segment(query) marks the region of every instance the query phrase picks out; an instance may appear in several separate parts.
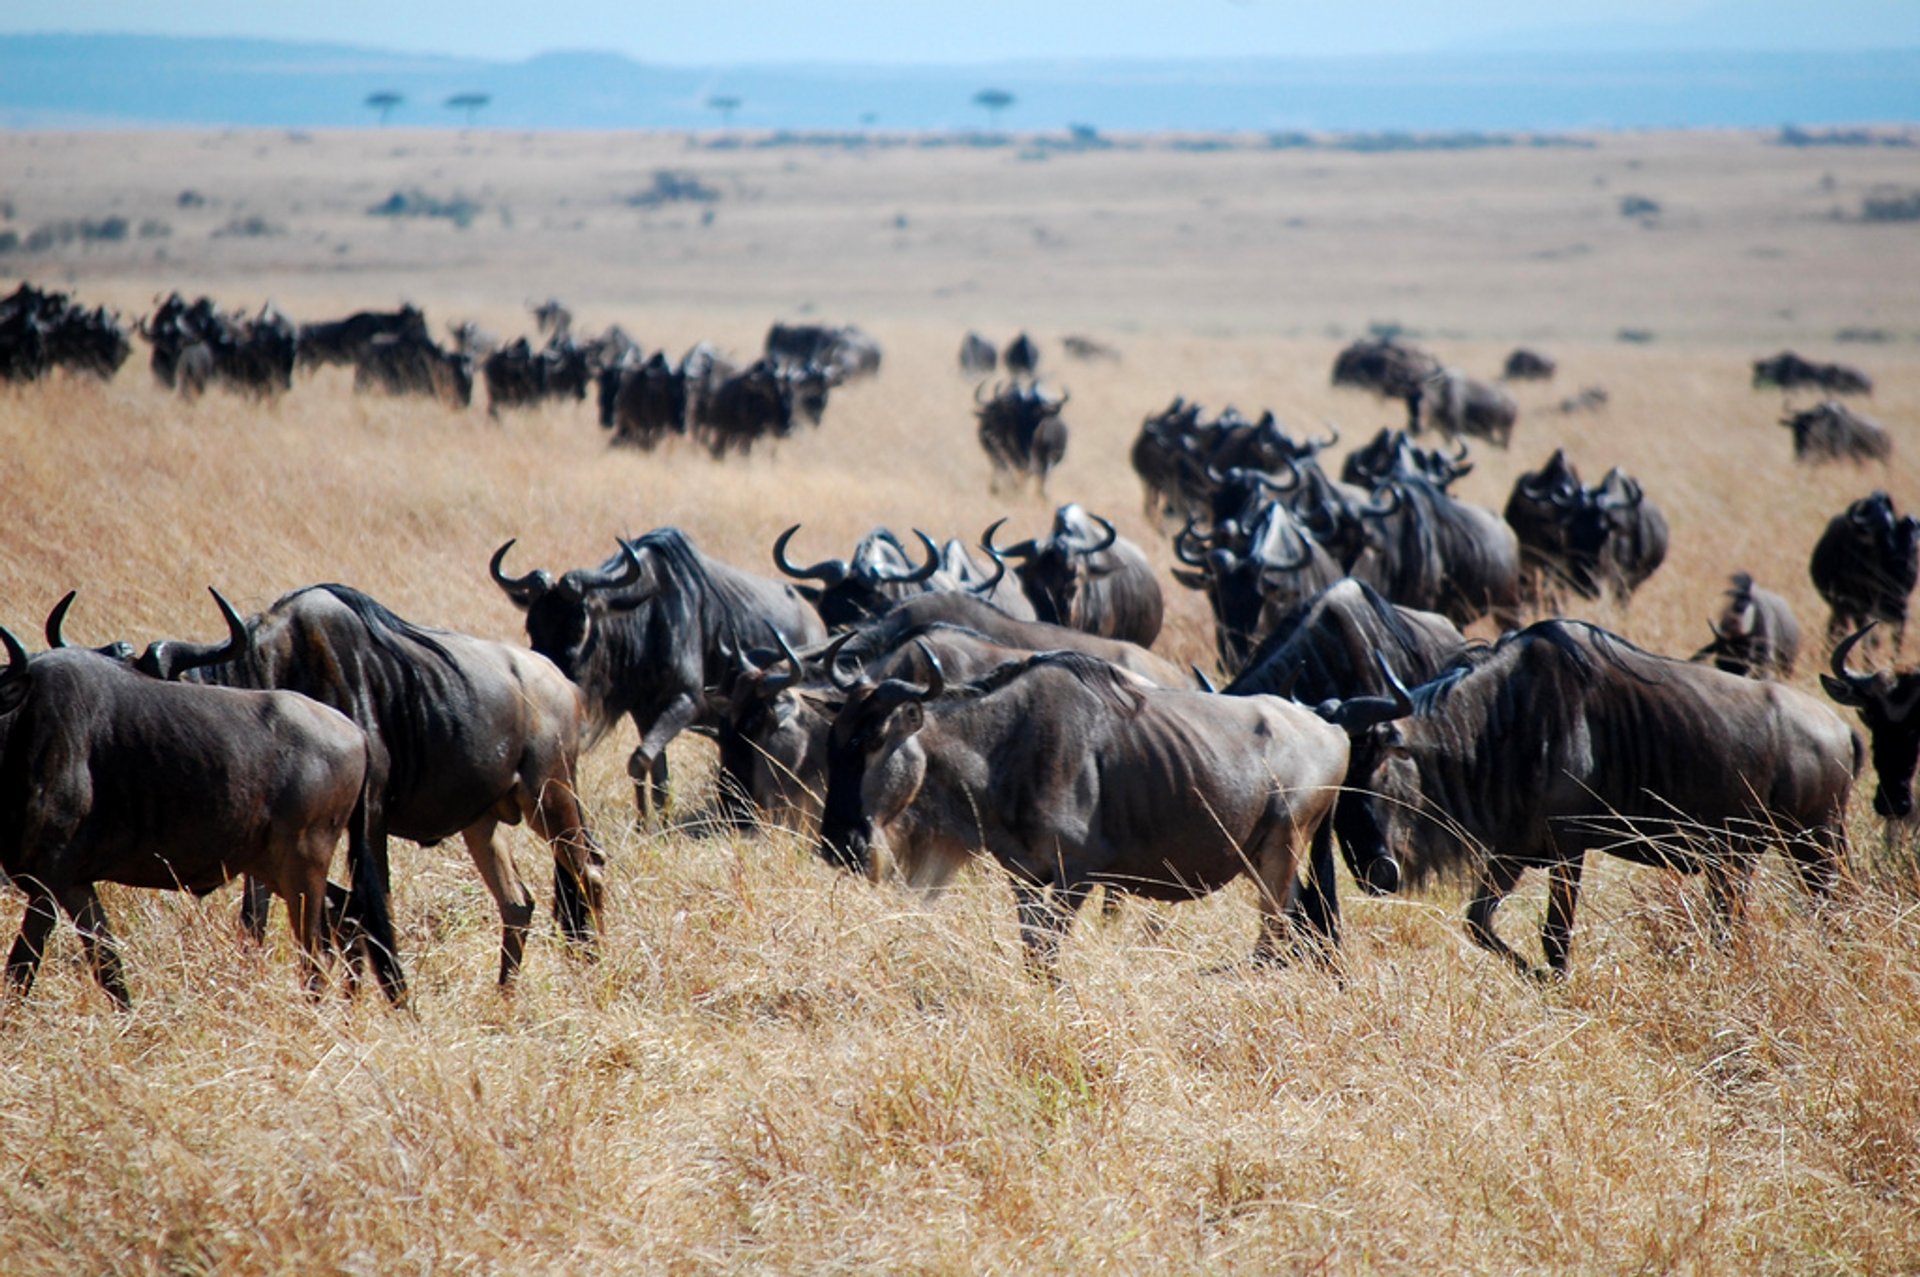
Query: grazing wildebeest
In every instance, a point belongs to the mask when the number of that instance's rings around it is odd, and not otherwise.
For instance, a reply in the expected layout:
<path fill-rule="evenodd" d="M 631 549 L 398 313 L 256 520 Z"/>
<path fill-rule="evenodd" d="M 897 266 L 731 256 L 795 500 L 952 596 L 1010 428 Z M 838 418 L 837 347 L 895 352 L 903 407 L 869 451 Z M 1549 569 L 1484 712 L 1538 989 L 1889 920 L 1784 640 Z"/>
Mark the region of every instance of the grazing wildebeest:
<path fill-rule="evenodd" d="M 782 371 L 795 372 L 818 369 L 832 385 L 878 373 L 882 359 L 882 350 L 874 339 L 853 325 L 789 325 L 776 322 L 768 331 L 764 353 L 767 360 Z"/>
<path fill-rule="evenodd" d="M 488 391 L 490 416 L 497 417 L 502 408 L 530 407 L 550 398 L 584 399 L 592 377 L 584 350 L 565 337 L 553 338 L 544 349 L 534 351 L 524 336 L 488 354 L 480 366 Z"/>
<path fill-rule="evenodd" d="M 741 642 L 767 636 L 769 626 L 796 647 L 822 641 L 826 633 L 812 607 L 790 586 L 747 573 L 702 554 L 681 530 L 668 526 L 620 543 L 619 552 L 599 568 L 570 570 L 556 581 L 543 569 L 513 579 L 503 574 L 502 560 L 515 541 L 503 543 L 490 560 L 490 574 L 514 605 L 525 611 L 529 643 L 581 689 L 587 702 L 588 744 L 598 743 L 621 717 L 630 717 L 641 738 L 627 762 L 640 817 L 647 820 L 666 803 L 668 780 L 666 746 L 686 728 L 707 723 L 706 689 L 719 684 Z"/>
<path fill-rule="evenodd" d="M 1655 504 L 1647 500 L 1639 483 L 1615 467 L 1596 486 L 1583 490 L 1577 502 L 1566 511 L 1565 528 L 1568 581 L 1581 596 L 1597 599 L 1604 590 L 1622 604 L 1663 564 L 1671 535 L 1665 517 Z"/>
<path fill-rule="evenodd" d="M 1526 973 L 1533 969 L 1494 932 L 1493 914 L 1527 868 L 1545 868 L 1551 877 L 1542 941 L 1547 973 L 1564 977 L 1584 855 L 1600 850 L 1643 864 L 1707 874 L 1722 920 L 1732 920 L 1754 861 L 1770 846 L 1779 847 L 1817 898 L 1828 894 L 1845 865 L 1847 801 L 1862 758 L 1859 739 L 1826 705 L 1792 688 L 1652 655 L 1590 624 L 1554 620 L 1518 631 L 1412 692 L 1396 689 L 1403 717 L 1355 735 L 1353 774 L 1367 779 L 1343 799 L 1342 836 L 1365 841 L 1353 850 L 1363 867 L 1380 855 L 1394 855 L 1412 884 L 1447 869 L 1470 872 L 1476 890 L 1465 919 L 1470 937 Z"/>
<path fill-rule="evenodd" d="M 1516 535 L 1506 522 L 1489 510 L 1456 500 L 1421 477 L 1392 480 L 1380 490 L 1391 499 L 1360 510 L 1368 525 L 1370 548 L 1354 565 L 1353 574 L 1373 585 L 1384 597 L 1402 606 L 1441 613 L 1460 626 L 1490 614 L 1502 625 L 1510 624 L 1519 606 L 1519 547 Z"/>
<path fill-rule="evenodd" d="M 1758 389 L 1776 387 L 1785 392 L 1804 387 L 1820 389 L 1832 394 L 1871 394 L 1873 386 L 1870 377 L 1859 369 L 1841 363 L 1818 363 L 1804 359 L 1791 351 L 1785 351 L 1773 357 L 1753 363 L 1753 388 Z"/>
<path fill-rule="evenodd" d="M 1412 685 L 1428 682 L 1467 649 L 1467 641 L 1449 620 L 1437 614 L 1395 606 L 1363 582 L 1344 577 L 1279 617 L 1243 669 L 1221 693 L 1225 695 L 1280 695 L 1313 706 L 1332 700 L 1358 704 L 1363 697 L 1390 697 L 1393 690 L 1386 674 Z M 1339 913 L 1330 841 L 1341 832 L 1341 808 L 1336 806 L 1334 817 L 1314 840 L 1312 863 L 1299 899 L 1303 921 L 1331 946 L 1339 943 Z M 1398 889 L 1397 863 L 1381 857 L 1361 865 L 1342 839 L 1355 880 L 1368 892 L 1377 894 Z M 1350 772 L 1344 784 L 1350 787 L 1364 778 Z"/>
<path fill-rule="evenodd" d="M 1505 363 L 1502 375 L 1504 379 L 1512 381 L 1527 380 L 1550 380 L 1558 367 L 1552 358 L 1522 346 L 1511 352 Z"/>
<path fill-rule="evenodd" d="M 871 843 L 881 833 L 901 876 L 914 887 L 937 891 L 964 862 L 983 852 L 1009 870 L 1030 970 L 1050 976 L 1070 918 L 1096 884 L 1152 899 L 1183 900 L 1205 895 L 1247 873 L 1260 888 L 1261 931 L 1255 959 L 1278 960 L 1289 949 L 1286 918 L 1304 851 L 1331 810 L 1348 755 L 1346 735 L 1303 707 L 1276 697 L 1231 698 L 1151 688 L 1111 666 L 1069 651 L 1040 653 L 952 687 L 929 649 L 929 682 L 865 681 L 850 692 L 830 727 L 820 852 L 830 863 L 872 875 Z"/>
<path fill-rule="evenodd" d="M 1349 386 L 1372 391 L 1382 397 L 1405 401 L 1408 413 L 1407 430 L 1417 433 L 1420 428 L 1420 409 L 1428 381 L 1441 371 L 1438 360 L 1426 352 L 1392 338 L 1360 339 L 1342 350 L 1336 358 L 1331 379 L 1333 386 Z"/>
<path fill-rule="evenodd" d="M 340 320 L 301 324 L 296 332 L 296 366 L 304 368 L 332 365 L 352 365 L 360 362 L 364 351 L 376 337 L 411 338 L 431 344 L 431 339 L 423 313 L 408 303 L 393 312 L 360 311 Z"/>
<path fill-rule="evenodd" d="M 1787 601 L 1776 593 L 1756 586 L 1750 573 L 1733 573 L 1725 604 L 1718 618 L 1708 622 L 1715 639 L 1692 656 L 1697 661 L 1712 656 L 1715 667 L 1729 673 L 1761 679 L 1791 679 L 1801 641 L 1798 624 Z"/>
<path fill-rule="evenodd" d="M 1160 632 L 1165 604 L 1151 563 L 1135 543 L 1120 538 L 1112 522 L 1072 502 L 1058 508 L 1047 539 L 1029 538 L 1001 551 L 1019 561 L 1014 569 L 1039 621 L 1126 640 L 1149 648 Z M 992 551 L 991 528 L 984 543 Z"/>
<path fill-rule="evenodd" d="M 975 391 L 978 438 L 993 467 L 991 487 L 997 493 L 1003 478 L 1011 478 L 1016 485 L 1026 476 L 1034 476 L 1043 497 L 1050 472 L 1064 458 L 1070 432 L 1059 414 L 1071 396 L 1064 391 L 1058 399 L 1050 398 L 1037 383 L 1017 383 L 997 388 L 991 399 L 981 399 L 984 382 Z"/>
<path fill-rule="evenodd" d="M 1186 587 L 1206 592 L 1216 623 L 1216 648 L 1221 668 L 1231 675 L 1241 669 L 1252 649 L 1269 630 L 1275 618 L 1346 574 L 1342 567 L 1284 503 L 1269 500 L 1246 526 L 1233 519 L 1202 535 L 1190 521 L 1175 540 L 1175 556 L 1198 571 L 1175 570 L 1175 579 Z"/>
<path fill-rule="evenodd" d="M 1805 462 L 1841 460 L 1888 462 L 1892 451 L 1892 440 L 1885 427 L 1835 400 L 1827 400 L 1818 405 L 1783 418 L 1780 423 L 1792 431 L 1796 459 Z"/>
<path fill-rule="evenodd" d="M 94 889 L 97 882 L 207 894 L 242 873 L 258 877 L 288 902 L 291 928 L 302 949 L 310 988 L 318 989 L 330 861 L 343 833 L 350 833 L 348 919 L 370 951 L 381 986 L 397 1002 L 405 993 L 382 876 L 367 834 L 370 741 L 347 717 L 308 698 L 284 692 L 232 690 L 160 683 L 99 652 L 69 648 L 29 658 L 12 634 L 0 628 L 8 663 L 0 673 L 0 871 L 29 897 L 21 928 L 7 959 L 7 981 L 20 992 L 30 989 L 59 911 L 65 911 L 80 932 L 94 976 L 116 1004 L 130 1006 L 130 995 L 108 918 Z"/>
<path fill-rule="evenodd" d="M 1423 397 L 1427 407 L 1426 422 L 1450 437 L 1471 435 L 1485 439 L 1499 448 L 1508 448 L 1518 408 L 1512 397 L 1502 388 L 1477 380 L 1455 369 L 1443 369 L 1427 381 Z"/>
<path fill-rule="evenodd" d="M 1037 376 L 1037 367 L 1040 357 L 1039 347 L 1028 334 L 1023 331 L 1010 342 L 1002 359 L 1008 374 L 1016 379 L 1031 379 Z"/>
<path fill-rule="evenodd" d="M 1821 684 L 1833 701 L 1857 710 L 1869 733 L 1873 765 L 1878 783 L 1873 802 L 1876 813 L 1887 819 L 1904 820 L 1913 813 L 1913 778 L 1920 745 L 1920 671 L 1905 667 L 1865 674 L 1853 672 L 1848 665 L 1850 653 L 1875 625 L 1871 622 L 1836 646 L 1831 658 L 1831 674 L 1821 673 Z"/>
<path fill-rule="evenodd" d="M 0 299 L 0 382 L 34 381 L 59 366 L 108 382 L 131 353 L 131 344 L 116 315 L 99 306 L 90 311 L 76 303 L 65 292 L 41 290 L 24 281 L 12 294 Z"/>
<path fill-rule="evenodd" d="M 685 436 L 688 432 L 688 385 L 684 374 L 669 363 L 664 352 L 657 352 L 636 368 L 610 368 L 603 373 L 602 425 L 614 431 L 613 443 L 635 446 L 649 452 L 668 437 Z M 612 378 L 613 394 L 605 395 L 606 379 Z"/>
<path fill-rule="evenodd" d="M 963 374 L 976 377 L 986 377 L 994 373 L 998 365 L 998 353 L 993 344 L 977 333 L 969 331 L 963 339 L 959 354 L 959 368 Z"/>
<path fill-rule="evenodd" d="M 1893 628 L 1896 654 L 1902 645 L 1909 601 L 1920 575 L 1920 517 L 1899 516 L 1889 495 L 1878 490 L 1832 518 L 1816 544 L 1809 563 L 1813 584 L 1832 609 L 1827 634 L 1829 645 L 1873 620 L 1887 621 Z"/>
<path fill-rule="evenodd" d="M 244 688 L 274 688 L 303 694 L 347 714 L 370 738 L 368 838 L 384 885 L 389 835 L 431 844 L 459 833 L 498 908 L 502 921 L 500 982 L 509 983 L 519 967 L 535 904 L 498 827 L 525 822 L 550 844 L 554 860 L 555 914 L 570 941 L 589 943 L 604 907 L 604 854 L 588 828 L 576 792 L 576 763 L 585 711 L 579 693 L 546 659 L 523 649 L 446 630 L 414 626 L 356 589 L 327 583 L 295 590 L 244 624 L 221 599 L 231 634 L 217 660 L 208 653 L 222 645 L 168 641 L 149 645 L 140 667 L 157 677 Z M 250 892 L 247 920 L 256 934 L 265 926 L 264 900 Z"/>
<path fill-rule="evenodd" d="M 357 393 L 378 392 L 393 396 L 415 395 L 437 399 L 450 408 L 465 408 L 471 404 L 473 385 L 473 363 L 470 355 L 443 349 L 423 334 L 375 335 L 359 347 L 355 362 L 354 389 Z"/>

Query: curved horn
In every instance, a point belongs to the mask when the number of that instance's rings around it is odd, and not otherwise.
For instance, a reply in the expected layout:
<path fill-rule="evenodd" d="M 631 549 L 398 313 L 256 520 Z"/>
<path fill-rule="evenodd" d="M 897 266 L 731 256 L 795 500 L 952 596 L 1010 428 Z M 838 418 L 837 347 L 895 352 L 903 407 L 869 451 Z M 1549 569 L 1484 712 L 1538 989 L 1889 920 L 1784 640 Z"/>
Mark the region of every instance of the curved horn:
<path fill-rule="evenodd" d="M 993 535 L 1008 521 L 1006 517 L 1002 517 L 989 526 L 982 534 L 981 547 L 998 562 L 1003 554 L 1027 559 L 1032 557 L 1039 552 L 1035 540 L 1031 538 L 1004 548 L 996 547 L 993 543 Z"/>
<path fill-rule="evenodd" d="M 849 630 L 832 641 L 817 657 L 826 670 L 829 680 L 838 688 L 844 691 L 851 691 L 864 679 L 864 673 L 856 664 L 856 674 L 850 679 L 842 680 L 838 664 L 840 651 L 858 635 L 858 631 Z"/>
<path fill-rule="evenodd" d="M 914 642 L 929 666 L 929 681 L 925 690 L 919 693 L 915 699 L 922 701 L 937 699 L 946 689 L 946 676 L 942 666 L 930 645 L 922 638 L 915 638 Z"/>
<path fill-rule="evenodd" d="M 507 577 L 503 571 L 504 557 L 517 542 L 517 538 L 510 538 L 495 551 L 489 562 L 490 577 L 514 602 L 525 605 L 546 592 L 552 585 L 552 578 L 546 571 L 539 569 L 518 578 Z"/>
<path fill-rule="evenodd" d="M 77 590 L 70 590 L 52 609 L 45 623 L 44 631 L 49 648 L 59 649 L 66 646 L 61 633 L 64 618 L 77 597 Z"/>
<path fill-rule="evenodd" d="M 905 583 L 925 583 L 942 567 L 942 559 L 939 547 L 933 539 L 922 530 L 915 528 L 913 533 L 921 542 L 926 553 L 926 558 L 923 564 L 908 574 L 888 577 L 887 579 Z"/>
<path fill-rule="evenodd" d="M 1845 639 L 1834 650 L 1830 663 L 1834 675 L 1857 693 L 1873 682 L 1873 676 L 1858 674 L 1848 668 L 1847 660 L 1854 647 L 1877 625 L 1877 621 L 1868 624 Z"/>
<path fill-rule="evenodd" d="M 985 406 L 986 401 L 981 396 L 988 383 L 984 380 L 975 384 L 973 395 L 976 406 Z M 995 390 L 997 397 L 998 389 L 997 382 Z"/>
<path fill-rule="evenodd" d="M 1110 549 L 1117 542 L 1117 529 L 1111 521 L 1095 513 L 1088 512 L 1088 517 L 1103 527 L 1106 533 L 1105 540 L 1095 545 L 1088 547 L 1084 552 L 1088 554 L 1096 553 Z"/>
<path fill-rule="evenodd" d="M 1195 529 L 1195 521 L 1191 517 L 1174 540 L 1174 548 L 1176 556 L 1181 562 L 1196 567 L 1206 567 L 1205 558 L 1198 551 L 1188 549 L 1189 540 L 1204 543 Z"/>
<path fill-rule="evenodd" d="M 144 672 L 167 681 L 175 681 L 190 671 L 239 659 L 249 654 L 252 647 L 251 634 L 229 602 L 211 585 L 209 589 L 228 626 L 229 636 L 225 642 L 203 644 L 169 641 L 151 644 L 138 665 Z"/>
<path fill-rule="evenodd" d="M 0 645 L 3 645 L 7 656 L 7 666 L 0 670 L 0 686 L 10 685 L 25 677 L 29 658 L 24 648 L 10 631 L 0 625 Z"/>
<path fill-rule="evenodd" d="M 1335 446 L 1340 442 L 1341 436 L 1338 427 L 1333 423 L 1323 419 L 1323 425 L 1327 428 L 1328 436 L 1324 442 L 1314 442 L 1310 441 L 1309 446 L 1314 453 Z"/>
<path fill-rule="evenodd" d="M 1210 694 L 1215 694 L 1219 691 L 1212 679 L 1196 664 L 1190 664 L 1189 668 L 1199 689 Z"/>
<path fill-rule="evenodd" d="M 1361 696 L 1323 702 L 1316 711 L 1322 718 L 1354 735 L 1377 724 L 1393 721 L 1411 715 L 1415 709 L 1409 692 L 1380 653 L 1374 654 L 1376 666 L 1388 684 L 1391 694 L 1386 696 Z"/>
<path fill-rule="evenodd" d="M 637 549 L 633 543 L 622 537 L 615 537 L 620 549 L 621 565 L 612 571 L 595 570 L 580 573 L 577 578 L 582 588 L 586 590 L 618 590 L 637 584 L 644 573 Z"/>
<path fill-rule="evenodd" d="M 1395 483 L 1387 483 L 1382 489 L 1390 500 L 1383 504 L 1378 493 L 1367 504 L 1357 507 L 1359 513 L 1365 516 L 1385 518 L 1395 513 L 1402 507 L 1403 499 L 1400 487 Z"/>
<path fill-rule="evenodd" d="M 795 567 L 786 557 L 787 545 L 802 525 L 797 523 L 787 529 L 777 538 L 773 550 L 774 563 L 783 573 L 791 578 L 819 580 L 829 586 L 837 585 L 846 579 L 849 569 L 845 560 L 827 559 L 806 568 Z"/>
<path fill-rule="evenodd" d="M 967 587 L 970 593 L 983 599 L 988 599 L 1004 578 L 1007 568 L 1005 559 L 991 544 L 992 533 L 1004 519 L 988 528 L 983 535 L 981 547 L 993 562 L 995 570 L 993 576 L 985 582 Z"/>

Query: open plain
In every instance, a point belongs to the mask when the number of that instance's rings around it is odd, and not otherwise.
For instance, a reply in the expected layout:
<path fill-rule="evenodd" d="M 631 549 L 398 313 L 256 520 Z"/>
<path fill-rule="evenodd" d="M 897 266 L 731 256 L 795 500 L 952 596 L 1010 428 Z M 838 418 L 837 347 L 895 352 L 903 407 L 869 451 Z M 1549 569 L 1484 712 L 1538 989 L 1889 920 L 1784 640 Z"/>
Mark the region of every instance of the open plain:
<path fill-rule="evenodd" d="M 1700 883 L 1616 862 L 1590 865 L 1567 984 L 1528 985 L 1464 938 L 1458 893 L 1348 902 L 1341 969 L 1248 970 L 1253 889 L 1075 926 L 1057 989 L 1024 977 L 1005 879 L 986 868 L 934 903 L 840 875 L 791 834 L 729 839 L 633 827 L 624 724 L 587 758 L 587 802 L 610 856 L 611 904 L 599 960 L 576 960 L 544 929 L 513 996 L 494 988 L 494 908 L 458 846 L 395 847 L 395 904 L 414 1003 L 304 998 L 283 930 L 257 953 L 238 936 L 233 891 L 202 899 L 107 889 L 127 954 L 136 1007 L 114 1013 L 64 925 L 32 997 L 0 1009 L 0 1266 L 7 1271 L 1056 1271 L 1913 1272 L 1920 1264 L 1920 882 L 1855 787 L 1853 883 L 1819 918 L 1773 859 L 1732 944 L 1713 943 Z M 304 373 L 281 401 L 179 400 L 152 382 L 143 344 L 110 385 L 64 377 L 0 391 L 0 622 L 30 641 L 68 588 L 76 641 L 217 635 L 209 583 L 252 612 L 299 584 L 346 581 L 414 620 L 522 642 L 520 616 L 487 578 L 487 555 L 513 536 L 517 571 L 598 564 L 622 534 L 674 523 L 710 552 L 759 572 L 780 529 L 802 521 L 795 557 L 838 555 L 875 524 L 969 538 L 1004 514 L 1012 537 L 1040 532 L 1056 501 L 1081 500 L 1172 566 L 1126 458 L 1141 419 L 1178 395 L 1364 441 L 1399 408 L 1327 384 L 1334 351 L 1375 323 L 1397 325 L 1448 361 L 1488 378 L 1522 341 L 1560 360 L 1553 383 L 1523 386 L 1511 453 L 1479 448 L 1461 495 L 1499 509 L 1516 476 L 1564 444 L 1590 482 L 1621 464 L 1670 516 L 1673 553 L 1630 606 L 1584 612 L 1658 653 L 1691 654 L 1736 569 L 1787 596 L 1810 639 L 1794 681 L 1817 694 L 1825 616 L 1805 568 L 1826 519 L 1876 487 L 1920 505 L 1920 224 L 1862 221 L 1863 196 L 1916 177 L 1905 148 L 1785 148 L 1751 134 L 1597 135 L 1569 144 L 1375 154 L 1151 137 L 1102 150 L 700 137 L 372 131 L 0 135 L 0 191 L 17 230 L 122 216 L 125 236 L 0 255 L 0 271 L 138 316 L 168 289 L 311 320 L 407 301 L 510 337 L 532 329 L 527 303 L 562 297 L 588 334 L 616 321 L 650 350 L 707 341 L 746 356 L 774 318 L 859 323 L 886 348 L 879 378 L 835 391 L 822 427 L 741 460 L 610 449 L 588 402 L 502 416 L 354 395 L 344 370 Z M 1048 497 L 992 495 L 955 351 L 969 327 L 1004 342 L 1030 329 L 1074 433 Z M 1777 392 L 1751 389 L 1750 362 L 1785 347 L 1866 367 L 1895 450 L 1889 466 L 1795 466 Z M 1212 660 L 1207 604 L 1163 576 L 1171 617 L 1158 649 L 1180 662 Z M 689 737 L 673 748 L 680 810 L 705 802 L 712 747 Z M 1542 889 L 1530 882 L 1500 915 L 1508 939 L 1535 954 Z M 396 192 L 465 210 L 457 218 L 370 215 Z M 1073 362 L 1058 339 L 1078 332 L 1116 348 L 1118 362 Z M 516 831 L 521 868 L 545 898 L 545 849 Z M 1609 392 L 1599 411 L 1560 413 L 1558 401 L 1591 384 Z"/>

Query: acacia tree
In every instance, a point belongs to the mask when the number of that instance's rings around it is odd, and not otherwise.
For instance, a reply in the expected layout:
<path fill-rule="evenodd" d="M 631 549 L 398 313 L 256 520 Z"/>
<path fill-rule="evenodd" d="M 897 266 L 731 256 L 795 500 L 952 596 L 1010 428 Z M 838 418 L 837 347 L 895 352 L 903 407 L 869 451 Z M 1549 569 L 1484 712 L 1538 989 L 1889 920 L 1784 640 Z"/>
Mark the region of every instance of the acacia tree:
<path fill-rule="evenodd" d="M 405 101 L 404 95 L 394 90 L 383 90 L 369 94 L 364 100 L 364 105 L 379 111 L 379 123 L 384 127 L 388 122 L 391 112 Z"/>
<path fill-rule="evenodd" d="M 973 98 L 973 102 L 987 111 L 989 116 L 990 126 L 996 124 L 998 113 L 1015 102 L 1015 95 L 1003 89 L 987 88 L 976 93 Z"/>
<path fill-rule="evenodd" d="M 707 99 L 706 105 L 721 114 L 723 122 L 723 127 L 730 127 L 733 114 L 741 105 L 742 101 L 738 96 L 730 95 L 714 95 Z"/>
<path fill-rule="evenodd" d="M 450 109 L 465 110 L 468 129 L 473 126 L 477 112 L 489 104 L 491 99 L 489 93 L 465 92 L 448 97 L 444 105 Z"/>

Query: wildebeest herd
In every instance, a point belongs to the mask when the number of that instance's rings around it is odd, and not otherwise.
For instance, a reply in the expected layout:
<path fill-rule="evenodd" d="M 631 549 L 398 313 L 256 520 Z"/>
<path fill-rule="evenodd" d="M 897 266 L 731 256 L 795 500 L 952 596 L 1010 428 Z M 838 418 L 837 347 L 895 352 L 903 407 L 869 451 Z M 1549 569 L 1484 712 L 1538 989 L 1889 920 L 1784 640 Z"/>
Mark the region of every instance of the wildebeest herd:
<path fill-rule="evenodd" d="M 552 847 L 554 918 L 570 943 L 595 946 L 609 906 L 605 853 L 577 793 L 579 755 L 630 719 L 639 739 L 626 765 L 641 822 L 664 820 L 670 804 L 667 746 L 685 731 L 716 741 L 720 780 L 702 823 L 800 831 L 831 866 L 898 879 L 931 891 L 983 853 L 1008 871 L 1030 967 L 1050 978 L 1065 928 L 1090 893 L 1186 900 L 1248 875 L 1259 890 L 1258 960 L 1335 956 L 1340 938 L 1335 849 L 1362 890 L 1395 893 L 1448 874 L 1471 885 L 1467 934 L 1521 970 L 1565 975 L 1585 853 L 1597 851 L 1706 877 L 1723 923 L 1735 920 L 1751 865 L 1771 846 L 1821 900 L 1845 874 L 1847 800 L 1871 749 L 1883 817 L 1908 816 L 1920 733 L 1915 673 L 1854 668 L 1870 630 L 1886 621 L 1896 653 L 1920 566 L 1920 521 L 1876 491 L 1836 515 L 1812 552 L 1810 575 L 1830 607 L 1828 696 L 1860 713 L 1870 744 L 1827 704 L 1787 686 L 1801 639 L 1786 602 L 1739 571 L 1693 660 L 1661 656 L 1559 611 L 1575 599 L 1627 599 L 1664 561 L 1668 525 L 1639 480 L 1616 469 L 1589 486 L 1563 450 L 1518 479 L 1501 514 L 1458 500 L 1448 488 L 1473 467 L 1467 437 L 1508 448 L 1517 416 L 1511 397 L 1395 340 L 1372 340 L 1341 352 L 1332 379 L 1407 400 L 1407 430 L 1382 430 L 1328 475 L 1321 457 L 1339 438 L 1293 436 L 1273 414 L 1209 413 L 1183 397 L 1145 418 L 1131 452 L 1151 517 L 1172 539 L 1176 581 L 1207 596 L 1225 688 L 1156 654 L 1165 603 L 1151 557 L 1102 514 L 1068 502 L 1043 526 L 988 525 L 973 543 L 876 528 L 843 558 L 795 559 L 798 522 L 768 546 L 781 579 L 716 560 L 673 526 L 621 537 L 604 563 L 558 571 L 507 564 L 514 540 L 491 551 L 489 578 L 525 620 L 526 648 L 416 623 L 345 584 L 304 585 L 247 619 L 219 599 L 224 637 L 78 648 L 63 639 L 72 594 L 53 606 L 40 653 L 0 628 L 0 868 L 29 898 L 7 977 L 28 988 L 60 912 L 74 920 L 99 983 L 123 1006 L 130 996 L 96 883 L 206 891 L 245 875 L 244 918 L 259 933 L 269 892 L 283 897 L 314 988 L 333 950 L 399 1001 L 407 990 L 390 905 L 389 838 L 463 841 L 501 913 L 500 983 L 520 969 L 536 906 L 499 833 L 523 821 Z M 774 327 L 764 357 L 740 373 L 703 346 L 674 363 L 618 332 L 577 346 L 559 307 L 538 310 L 544 346 L 523 339 L 484 356 L 495 407 L 598 387 L 604 424 L 643 448 L 690 434 L 719 456 L 817 415 L 830 386 L 879 371 L 880 348 L 856 329 Z M 465 401 L 479 340 L 469 326 L 443 351 L 413 307 L 297 327 L 268 305 L 250 319 L 172 295 L 138 328 L 166 385 L 279 394 L 299 367 L 351 364 L 357 388 Z M 127 355 L 113 317 L 25 287 L 0 306 L 0 367 L 110 374 Z M 1014 383 L 977 400 L 981 436 L 999 468 L 1045 477 L 1066 444 L 1057 401 L 1036 383 L 1037 350 L 1025 336 Z M 1529 867 L 1549 874 L 1541 969 L 1497 937 L 1493 913 Z M 1507 379 L 1551 377 L 1552 360 L 1517 350 Z M 962 367 L 984 378 L 992 345 L 969 336 Z M 344 838 L 348 885 L 326 880 Z"/>

